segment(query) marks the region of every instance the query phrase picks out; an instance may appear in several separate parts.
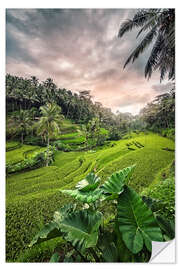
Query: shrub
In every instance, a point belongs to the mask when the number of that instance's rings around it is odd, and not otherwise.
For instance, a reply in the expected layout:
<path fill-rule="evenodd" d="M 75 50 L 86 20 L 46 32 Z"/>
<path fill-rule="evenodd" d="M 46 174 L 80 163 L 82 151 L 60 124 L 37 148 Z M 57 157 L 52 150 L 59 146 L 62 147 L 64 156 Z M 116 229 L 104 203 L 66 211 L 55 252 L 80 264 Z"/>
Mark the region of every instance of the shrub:
<path fill-rule="evenodd" d="M 169 219 L 174 219 L 175 217 L 175 181 L 174 177 L 171 177 L 160 181 L 158 184 L 151 188 L 146 190 L 142 193 L 144 195 L 160 201 L 158 209 L 158 213 L 165 217 Z"/>
<path fill-rule="evenodd" d="M 8 140 L 14 138 L 19 138 L 20 136 L 20 131 L 17 127 L 13 126 L 12 126 L 8 124 L 6 128 L 6 139 Z"/>
<path fill-rule="evenodd" d="M 139 134 L 140 132 L 140 130 L 133 130 L 134 133 Z"/>
<path fill-rule="evenodd" d="M 42 139 L 41 138 L 36 136 L 37 137 L 33 136 L 26 136 L 24 142 L 26 143 L 24 144 L 33 145 L 45 146 L 48 144 L 46 142 L 42 141 Z"/>
<path fill-rule="evenodd" d="M 175 129 L 173 128 L 169 129 L 164 129 L 160 131 L 160 134 L 164 137 L 171 138 L 169 139 L 175 140 Z"/>
<path fill-rule="evenodd" d="M 66 152 L 68 152 L 72 151 L 72 150 L 71 146 L 62 142 L 63 141 L 57 140 L 59 141 L 55 141 L 53 144 L 57 149 L 58 150 Z"/>
<path fill-rule="evenodd" d="M 122 135 L 117 127 L 112 127 L 109 133 L 109 135 L 108 139 L 111 140 L 118 140 L 122 139 Z"/>
<path fill-rule="evenodd" d="M 104 145 L 107 138 L 107 135 L 105 134 L 99 134 L 98 138 L 97 139 L 97 146 L 101 146 Z"/>

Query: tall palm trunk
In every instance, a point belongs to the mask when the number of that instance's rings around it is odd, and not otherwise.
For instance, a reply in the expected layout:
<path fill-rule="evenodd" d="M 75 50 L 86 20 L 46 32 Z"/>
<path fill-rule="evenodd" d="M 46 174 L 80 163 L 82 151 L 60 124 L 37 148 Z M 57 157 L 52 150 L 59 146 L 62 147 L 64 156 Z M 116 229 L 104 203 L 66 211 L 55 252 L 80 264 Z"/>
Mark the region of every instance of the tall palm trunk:
<path fill-rule="evenodd" d="M 82 108 L 80 105 L 80 110 L 79 113 L 80 111 L 79 116 L 78 122 L 79 121 L 81 120 Z"/>
<path fill-rule="evenodd" d="M 23 146 L 23 131 L 21 134 L 21 143 Z"/>
<path fill-rule="evenodd" d="M 70 108 L 70 104 L 69 104 L 66 116 L 66 119 L 68 117 Z"/>
<path fill-rule="evenodd" d="M 47 140 L 47 155 L 46 164 L 46 168 L 49 164 L 49 135 L 48 133 Z"/>

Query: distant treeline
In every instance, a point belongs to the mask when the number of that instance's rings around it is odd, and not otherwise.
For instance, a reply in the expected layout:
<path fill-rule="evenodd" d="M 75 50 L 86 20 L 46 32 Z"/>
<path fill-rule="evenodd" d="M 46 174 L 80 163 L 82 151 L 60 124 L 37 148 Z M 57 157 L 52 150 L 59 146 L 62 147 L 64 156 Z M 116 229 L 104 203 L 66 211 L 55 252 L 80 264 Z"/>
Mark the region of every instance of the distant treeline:
<path fill-rule="evenodd" d="M 58 88 L 51 78 L 49 78 L 44 81 L 40 82 L 39 79 L 34 76 L 28 79 L 7 74 L 6 77 L 6 108 L 7 114 L 21 109 L 28 110 L 34 107 L 39 108 L 39 107 L 48 103 L 55 103 L 61 107 L 63 115 L 68 118 L 77 123 L 87 124 L 89 120 L 91 120 L 95 117 L 99 118 L 101 126 L 111 130 L 112 136 L 118 137 L 119 132 L 127 132 L 128 130 L 139 129 L 137 130 L 150 129 L 156 131 L 160 129 L 167 129 L 175 127 L 175 95 L 174 86 L 166 93 L 156 97 L 153 102 L 149 103 L 141 110 L 139 115 L 134 116 L 130 113 L 125 113 L 117 112 L 117 114 L 113 113 L 110 108 L 103 107 L 103 105 L 99 102 L 93 102 L 90 90 L 82 90 L 77 93 L 71 91 L 64 88 Z"/>
<path fill-rule="evenodd" d="M 147 128 L 149 128 L 155 131 L 159 129 L 170 129 L 175 128 L 175 85 L 173 85 L 169 92 L 156 96 L 154 100 L 150 103 L 147 104 L 140 112 L 139 117 L 144 120 L 143 121 L 147 123 Z"/>
<path fill-rule="evenodd" d="M 6 107 L 7 113 L 22 109 L 25 110 L 29 109 L 33 107 L 39 108 L 39 107 L 47 103 L 55 103 L 61 107 L 63 115 L 67 118 L 71 119 L 78 123 L 86 123 L 94 117 L 98 117 L 104 122 L 112 122 L 114 115 L 109 108 L 104 108 L 100 102 L 92 102 L 90 91 L 88 90 L 79 91 L 79 94 L 73 92 L 64 88 L 58 88 L 51 78 L 41 82 L 33 75 L 30 79 L 14 76 L 7 74 L 6 77 Z"/>

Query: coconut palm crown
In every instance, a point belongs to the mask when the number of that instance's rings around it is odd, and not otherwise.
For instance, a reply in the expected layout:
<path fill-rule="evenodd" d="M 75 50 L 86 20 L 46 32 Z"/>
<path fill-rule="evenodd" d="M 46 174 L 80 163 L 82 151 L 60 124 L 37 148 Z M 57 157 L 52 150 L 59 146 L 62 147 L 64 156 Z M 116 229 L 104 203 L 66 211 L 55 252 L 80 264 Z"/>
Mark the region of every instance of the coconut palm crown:
<path fill-rule="evenodd" d="M 60 125 L 63 118 L 63 115 L 61 115 L 61 109 L 58 105 L 50 103 L 47 103 L 49 104 L 40 107 L 41 115 L 42 115 L 40 119 L 37 124 L 37 133 L 42 136 L 46 141 L 47 139 L 47 144 L 49 147 L 49 141 L 51 136 L 55 133 L 59 133 L 60 131 Z"/>
<path fill-rule="evenodd" d="M 121 26 L 119 30 L 118 37 L 120 38 L 127 32 L 132 30 L 136 28 L 141 28 L 137 35 L 137 39 L 143 32 L 145 35 L 140 43 L 130 55 L 126 61 L 124 67 L 124 69 L 129 62 L 134 62 L 139 56 L 149 45 L 153 43 L 153 46 L 148 60 L 145 67 L 145 77 L 149 79 L 151 76 L 153 71 L 158 70 L 160 71 L 160 81 L 162 81 L 167 74 L 169 80 L 175 80 L 175 9 L 140 9 L 134 16 L 132 20 L 128 20 L 124 22 Z"/>
<path fill-rule="evenodd" d="M 22 110 L 22 109 L 19 111 L 17 111 L 13 113 L 11 118 L 14 122 L 17 128 L 17 132 L 18 130 L 21 134 L 21 142 L 23 145 L 24 140 L 24 136 L 28 133 L 31 123 L 31 119 L 30 114 L 28 110 Z"/>

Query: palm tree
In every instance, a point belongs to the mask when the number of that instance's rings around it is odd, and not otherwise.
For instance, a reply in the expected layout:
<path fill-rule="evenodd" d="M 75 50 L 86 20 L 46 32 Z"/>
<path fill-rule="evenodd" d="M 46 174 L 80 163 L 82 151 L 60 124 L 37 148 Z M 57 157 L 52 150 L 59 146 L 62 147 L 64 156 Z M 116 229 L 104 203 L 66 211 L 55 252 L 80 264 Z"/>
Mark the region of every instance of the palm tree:
<path fill-rule="evenodd" d="M 40 119 L 37 123 L 37 134 L 42 136 L 47 142 L 47 147 L 49 150 L 50 137 L 55 133 L 60 132 L 60 124 L 62 123 L 63 115 L 61 115 L 61 109 L 58 105 L 50 103 L 47 103 L 49 104 L 40 107 L 41 115 L 42 115 Z M 48 159 L 46 165 L 47 167 L 48 165 Z"/>
<path fill-rule="evenodd" d="M 6 104 L 11 104 L 11 111 L 14 112 L 15 110 L 15 106 L 16 96 L 14 92 L 14 88 L 16 87 L 17 83 L 18 82 L 17 77 L 12 76 L 9 74 L 7 74 L 6 77 Z"/>
<path fill-rule="evenodd" d="M 28 130 L 30 127 L 31 123 L 31 119 L 29 113 L 29 111 L 25 110 L 22 110 L 18 111 L 12 114 L 12 117 L 11 117 L 14 122 L 16 126 L 18 131 L 20 131 L 21 135 L 21 144 L 23 144 L 24 140 L 24 135 L 27 134 Z"/>
<path fill-rule="evenodd" d="M 49 103 L 50 102 L 54 101 L 55 94 L 57 87 L 54 83 L 52 79 L 51 78 L 47 78 L 45 82 L 43 82 L 44 90 L 46 97 L 46 101 L 47 99 Z"/>
<path fill-rule="evenodd" d="M 40 79 L 36 78 L 36 76 L 31 76 L 31 82 L 32 86 L 37 87 L 39 84 L 39 80 Z"/>
<path fill-rule="evenodd" d="M 118 35 L 121 38 L 126 32 L 130 31 L 135 28 L 141 28 L 137 35 L 138 38 L 144 31 L 146 33 L 145 36 L 137 47 L 130 55 L 125 63 L 124 69 L 129 62 L 134 62 L 139 56 L 148 46 L 154 42 L 152 50 L 149 58 L 146 64 L 145 69 L 145 77 L 149 79 L 151 76 L 153 71 L 158 70 L 160 71 L 160 80 L 163 80 L 167 73 L 169 80 L 175 80 L 175 9 L 142 9 L 137 12 L 134 16 L 132 20 L 128 20 L 123 23 L 120 28 Z"/>

